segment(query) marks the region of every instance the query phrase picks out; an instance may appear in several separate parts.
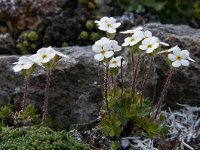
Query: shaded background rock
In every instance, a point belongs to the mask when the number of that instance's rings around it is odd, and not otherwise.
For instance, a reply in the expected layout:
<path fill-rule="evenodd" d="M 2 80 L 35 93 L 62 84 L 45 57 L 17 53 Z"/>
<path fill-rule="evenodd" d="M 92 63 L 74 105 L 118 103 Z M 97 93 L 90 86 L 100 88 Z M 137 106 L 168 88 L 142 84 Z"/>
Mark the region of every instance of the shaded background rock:
<path fill-rule="evenodd" d="M 35 31 L 39 36 L 39 40 L 34 47 L 40 48 L 46 46 L 53 46 L 58 47 L 80 45 L 89 45 L 95 42 L 96 39 L 102 36 L 102 32 L 98 31 L 95 26 L 91 29 L 86 28 L 86 23 L 89 19 L 93 21 L 98 18 L 102 16 L 119 16 L 123 13 L 122 9 L 120 12 L 119 6 L 111 0 L 107 1 L 103 0 L 76 0 L 72 1 L 68 0 L 8 0 L 0 0 L 0 26 L 4 27 L 14 42 L 14 47 L 4 46 L 7 50 L 0 53 L 5 54 L 23 54 L 18 46 L 18 42 L 26 31 Z M 145 23 L 159 21 L 159 18 L 155 15 L 150 13 L 144 14 L 124 13 L 122 17 L 118 17 L 120 21 L 124 21 L 123 26 L 134 26 Z M 81 38 L 82 31 L 87 32 L 87 38 Z M 2 47 L 1 44 L 0 42 L 0 47 Z"/>
<path fill-rule="evenodd" d="M 97 81 L 97 77 L 96 73 L 97 65 L 93 58 L 94 54 L 91 49 L 91 46 L 81 47 L 76 46 L 76 47 L 61 48 L 60 50 L 64 53 L 70 56 L 71 60 L 62 60 L 56 70 L 53 71 L 52 78 L 52 82 L 50 90 L 50 95 L 49 112 L 53 119 L 54 127 L 66 127 L 73 123 L 81 123 L 90 121 L 96 118 L 102 103 L 101 93 L 99 87 L 96 83 Z M 199 52 L 200 44 L 200 30 L 193 29 L 187 26 L 162 25 L 162 24 L 157 23 L 145 25 L 145 28 L 150 30 L 162 40 L 162 41 L 167 42 L 173 47 L 176 43 L 181 47 L 190 51 L 192 58 L 196 60 L 196 63 L 191 64 L 190 67 L 184 67 L 175 69 L 171 84 L 166 99 L 167 106 L 171 106 L 175 107 L 177 102 L 182 103 L 186 103 L 192 105 L 200 106 L 200 80 L 199 76 L 200 70 L 200 56 Z M 23 92 L 22 88 L 23 82 L 23 77 L 19 74 L 14 74 L 12 70 L 11 71 L 12 63 L 17 60 L 18 56 L 0 56 L 0 75 L 1 79 L 0 86 L 0 98 L 7 96 L 8 101 L 15 103 L 21 102 Z M 158 57 L 155 62 L 155 67 L 154 74 L 151 79 L 146 92 L 146 96 L 152 98 L 155 87 L 157 92 L 156 100 L 158 100 L 159 95 L 166 78 L 169 66 L 166 63 L 163 57 Z M 33 103 L 35 103 L 40 113 L 43 101 L 45 82 L 45 72 L 41 69 L 30 78 L 29 100 Z M 140 87 L 143 77 L 140 72 L 138 83 L 138 87 Z M 125 75 L 126 82 L 130 84 L 130 77 Z M 145 65 L 141 63 L 141 70 L 145 71 Z M 127 67 L 126 71 L 130 73 L 130 62 Z M 126 50 L 124 50 L 122 55 L 127 56 L 128 54 Z"/>

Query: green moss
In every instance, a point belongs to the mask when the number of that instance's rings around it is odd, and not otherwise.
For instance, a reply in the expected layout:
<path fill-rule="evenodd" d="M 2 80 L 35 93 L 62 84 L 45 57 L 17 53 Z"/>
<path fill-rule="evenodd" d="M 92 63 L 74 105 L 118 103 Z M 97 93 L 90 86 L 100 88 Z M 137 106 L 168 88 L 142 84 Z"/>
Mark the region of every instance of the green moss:
<path fill-rule="evenodd" d="M 1 134 L 0 135 L 0 143 L 1 150 L 33 150 L 81 150 L 88 150 L 90 149 L 88 145 L 82 143 L 71 136 L 65 131 L 60 131 L 56 132 L 51 129 L 46 127 L 44 128 L 39 128 L 32 127 L 28 128 L 18 128 L 14 129 L 4 128 Z"/>
<path fill-rule="evenodd" d="M 85 25 L 88 30 L 92 30 L 94 27 L 94 22 L 92 20 L 88 20 Z"/>
<path fill-rule="evenodd" d="M 35 53 L 35 52 L 38 47 L 39 42 L 38 39 L 38 34 L 34 31 L 24 31 L 18 38 L 17 42 L 17 46 L 16 46 L 20 51 L 21 54 L 24 54 Z"/>
<path fill-rule="evenodd" d="M 36 32 L 32 31 L 29 33 L 28 32 L 28 37 L 30 41 L 36 41 L 38 38 L 38 34 Z"/>
<path fill-rule="evenodd" d="M 91 36 L 91 40 L 95 42 L 96 41 L 100 39 L 100 35 L 98 33 L 94 32 L 92 32 L 90 36 Z"/>
<path fill-rule="evenodd" d="M 88 32 L 84 31 L 83 30 L 80 34 L 80 38 L 83 39 L 88 39 L 89 35 L 88 36 Z"/>

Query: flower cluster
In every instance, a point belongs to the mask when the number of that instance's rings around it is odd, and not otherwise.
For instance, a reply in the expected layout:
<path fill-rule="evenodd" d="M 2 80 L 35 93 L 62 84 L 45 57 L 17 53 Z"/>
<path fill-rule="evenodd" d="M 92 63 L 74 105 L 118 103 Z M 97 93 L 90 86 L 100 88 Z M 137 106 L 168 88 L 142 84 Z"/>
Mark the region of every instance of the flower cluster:
<path fill-rule="evenodd" d="M 122 56 L 114 57 L 114 53 L 122 50 L 122 48 L 116 40 L 112 40 L 106 37 L 102 37 L 100 40 L 96 41 L 94 45 L 92 46 L 92 50 L 97 54 L 94 56 L 95 60 L 96 60 L 100 62 L 104 62 L 104 64 L 108 64 L 109 66 L 109 68 L 117 68 L 121 66 L 121 64 L 124 64 L 123 57 Z M 99 29 L 107 32 L 107 33 L 115 35 L 116 31 L 116 29 L 122 24 L 117 22 L 116 23 L 116 19 L 112 17 L 104 17 L 99 20 L 101 21 L 95 21 L 95 23 L 97 23 Z M 122 62 L 123 60 L 123 63 L 120 62 Z"/>
<path fill-rule="evenodd" d="M 98 66 L 98 75 L 104 102 L 104 106 L 102 109 L 105 113 L 102 118 L 101 125 L 105 135 L 113 137 L 119 137 L 124 131 L 124 129 L 129 128 L 126 122 L 130 122 L 136 126 L 133 130 L 141 130 L 143 136 L 147 136 L 146 140 L 135 139 L 133 146 L 144 149 L 158 149 L 154 147 L 154 142 L 148 137 L 157 137 L 166 130 L 162 123 L 164 121 L 159 117 L 170 83 L 173 73 L 173 69 L 182 66 L 189 66 L 190 61 L 195 62 L 189 55 L 190 55 L 188 50 L 181 50 L 177 45 L 169 49 L 161 51 L 162 46 L 168 46 L 170 45 L 162 41 L 157 37 L 152 34 L 152 32 L 143 29 L 143 27 L 139 27 L 120 32 L 122 34 L 126 34 L 127 36 L 121 46 L 114 38 L 116 35 L 116 29 L 121 25 L 112 17 L 104 17 L 96 22 L 100 30 L 105 31 L 107 37 L 103 37 L 92 46 L 92 50 L 96 53 L 94 57 L 99 62 L 105 66 L 103 85 L 100 75 Z M 170 64 L 170 68 L 157 104 L 153 108 L 150 101 L 145 97 L 145 90 L 151 77 L 153 71 L 154 65 L 153 65 L 155 57 L 159 56 L 161 54 L 165 54 L 166 62 Z M 125 62 L 123 56 L 117 56 L 118 52 L 122 50 L 122 47 L 127 47 L 128 51 L 131 56 L 131 76 L 132 81 L 131 82 L 130 87 L 124 88 L 127 85 L 122 82 L 124 82 L 123 75 L 123 65 Z M 137 78 L 140 67 L 141 59 L 145 57 L 149 58 L 149 63 L 145 73 L 142 83 L 139 90 L 137 84 Z M 129 139 L 123 139 L 121 143 L 123 148 L 130 144 Z M 115 77 L 120 73 L 119 80 Z M 141 113 L 137 110 L 142 110 Z"/>
<path fill-rule="evenodd" d="M 46 47 L 48 48 L 42 48 L 37 51 L 37 53 L 30 56 L 21 56 L 18 61 L 18 62 L 13 63 L 16 65 L 13 67 L 13 71 L 16 72 L 24 71 L 28 72 L 34 68 L 37 65 L 45 67 L 47 67 L 47 69 L 54 69 L 51 67 L 56 67 L 51 64 L 53 64 L 57 63 L 61 57 L 69 58 L 65 55 L 60 52 L 59 52 L 55 50 L 51 47 Z M 50 65 L 47 66 L 48 62 Z"/>
<path fill-rule="evenodd" d="M 25 77 L 24 78 L 24 93 L 21 111 L 23 112 L 25 109 L 27 105 L 28 86 L 28 79 L 31 74 L 35 71 L 36 67 L 36 66 L 40 66 L 46 69 L 47 71 L 46 85 L 45 89 L 44 102 L 43 109 L 42 122 L 42 126 L 44 127 L 46 123 L 46 119 L 48 107 L 48 103 L 49 91 L 50 84 L 51 70 L 55 68 L 62 57 L 68 58 L 69 57 L 55 50 L 51 47 L 46 47 L 48 48 L 42 48 L 37 51 L 37 53 L 31 56 L 21 56 L 18 61 L 18 62 L 13 63 L 16 65 L 12 68 L 14 71 L 15 72 L 19 72 L 21 71 Z"/>
<path fill-rule="evenodd" d="M 124 34 L 129 34 L 130 36 L 126 38 L 125 39 L 123 44 L 121 45 L 123 46 L 127 46 L 135 48 L 139 47 L 139 49 L 145 51 L 147 53 L 152 53 L 156 50 L 160 50 L 159 49 L 161 45 L 168 46 L 170 45 L 166 43 L 160 41 L 157 37 L 153 36 L 151 32 L 147 30 L 148 31 L 141 31 L 144 29 L 141 27 L 137 27 L 137 28 L 130 30 L 120 32 Z"/>

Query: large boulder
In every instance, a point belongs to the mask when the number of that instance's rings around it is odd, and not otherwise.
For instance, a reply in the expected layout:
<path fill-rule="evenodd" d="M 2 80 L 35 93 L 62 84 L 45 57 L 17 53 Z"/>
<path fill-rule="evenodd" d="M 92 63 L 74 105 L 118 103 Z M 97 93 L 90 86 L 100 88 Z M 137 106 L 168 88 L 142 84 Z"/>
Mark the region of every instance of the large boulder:
<path fill-rule="evenodd" d="M 71 59 L 63 59 L 57 68 L 53 71 L 49 100 L 49 112 L 52 118 L 55 127 L 66 127 L 73 123 L 82 123 L 91 121 L 97 117 L 102 103 L 101 93 L 97 81 L 97 64 L 93 58 L 94 54 L 91 49 L 91 46 L 81 47 L 72 47 L 58 49 L 69 56 Z M 194 29 L 187 26 L 180 26 L 156 24 L 148 24 L 144 27 L 150 30 L 164 41 L 169 43 L 173 46 L 177 44 L 185 49 L 190 50 L 192 58 L 197 61 L 189 66 L 191 67 L 184 67 L 175 69 L 170 87 L 166 99 L 166 103 L 171 106 L 175 106 L 177 102 L 200 106 L 199 98 L 200 96 L 200 80 L 199 76 L 200 66 L 199 67 L 200 57 L 199 50 L 200 46 L 200 42 L 199 38 L 200 34 L 200 30 Z M 11 68 L 13 62 L 17 61 L 18 56 L 0 56 L 0 75 L 1 79 L 0 86 L 0 106 L 10 101 L 16 103 L 22 102 L 23 88 L 23 79 L 22 75 L 14 73 Z M 41 112 L 43 102 L 46 73 L 41 67 L 30 79 L 29 97 L 29 101 L 36 104 L 37 109 Z M 155 64 L 154 75 L 152 76 L 146 92 L 146 96 L 152 97 L 155 87 L 157 92 L 156 101 L 159 97 L 159 94 L 163 87 L 167 74 L 168 67 L 162 56 L 156 59 Z M 144 75 L 139 75 L 138 86 L 139 88 Z M 129 62 L 126 71 L 129 72 L 130 66 Z M 146 65 L 141 63 L 142 71 Z M 128 55 L 127 51 L 124 50 L 123 55 Z M 130 83 L 129 77 L 127 77 L 125 81 Z"/>

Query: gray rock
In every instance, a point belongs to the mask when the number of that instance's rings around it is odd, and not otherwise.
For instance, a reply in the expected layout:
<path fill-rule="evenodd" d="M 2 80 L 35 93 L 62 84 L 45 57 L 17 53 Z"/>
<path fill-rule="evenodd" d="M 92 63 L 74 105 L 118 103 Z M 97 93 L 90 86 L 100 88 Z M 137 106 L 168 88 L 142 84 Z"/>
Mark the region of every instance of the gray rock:
<path fill-rule="evenodd" d="M 0 33 L 0 54 L 4 53 L 5 55 L 5 53 L 10 54 L 12 53 L 12 49 L 16 48 L 15 47 L 15 43 L 13 39 L 9 33 Z"/>

